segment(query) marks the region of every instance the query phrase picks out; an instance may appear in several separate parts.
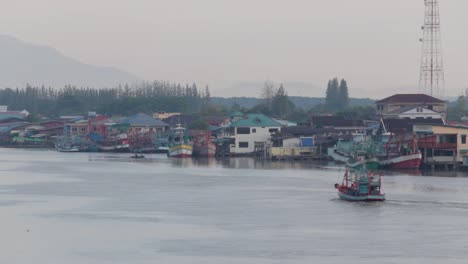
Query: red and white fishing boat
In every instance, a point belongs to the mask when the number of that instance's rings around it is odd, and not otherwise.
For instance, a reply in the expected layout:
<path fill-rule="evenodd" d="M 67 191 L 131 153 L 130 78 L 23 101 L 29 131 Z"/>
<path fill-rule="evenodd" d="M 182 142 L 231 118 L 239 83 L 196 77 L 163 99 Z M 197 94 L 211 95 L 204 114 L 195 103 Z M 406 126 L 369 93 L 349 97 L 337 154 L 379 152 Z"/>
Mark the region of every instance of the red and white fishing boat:
<path fill-rule="evenodd" d="M 417 139 L 414 135 L 402 133 L 402 134 L 386 133 L 382 135 L 382 141 L 378 147 L 376 155 L 379 160 L 379 166 L 392 169 L 416 169 L 420 167 L 422 159 L 422 155 L 418 148 Z"/>
<path fill-rule="evenodd" d="M 216 152 L 216 146 L 212 141 L 211 136 L 211 132 L 207 130 L 192 130 L 190 133 L 192 137 L 193 143 L 193 155 L 197 157 L 214 157 Z"/>

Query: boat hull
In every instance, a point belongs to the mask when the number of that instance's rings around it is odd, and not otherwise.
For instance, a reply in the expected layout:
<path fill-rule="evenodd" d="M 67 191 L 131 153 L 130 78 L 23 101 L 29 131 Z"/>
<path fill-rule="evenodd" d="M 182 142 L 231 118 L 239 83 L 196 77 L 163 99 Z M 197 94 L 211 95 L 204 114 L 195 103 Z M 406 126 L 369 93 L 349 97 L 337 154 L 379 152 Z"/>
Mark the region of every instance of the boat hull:
<path fill-rule="evenodd" d="M 354 169 L 365 168 L 372 170 L 377 170 L 379 166 L 379 163 L 377 159 L 369 159 L 367 160 L 361 160 L 351 163 L 347 163 L 347 164 L 349 167 Z"/>
<path fill-rule="evenodd" d="M 195 146 L 194 149 L 193 154 L 194 156 L 203 157 L 214 157 L 216 153 L 216 147 L 214 144 L 210 143 L 210 144 L 204 146 L 198 147 L 195 150 Z"/>
<path fill-rule="evenodd" d="M 169 150 L 168 155 L 169 157 L 180 158 L 191 158 L 192 156 L 193 150 L 192 146 L 183 144 L 182 145 L 178 145 L 170 147 Z"/>
<path fill-rule="evenodd" d="M 382 160 L 379 162 L 381 166 L 385 168 L 396 169 L 416 169 L 420 167 L 422 159 L 422 154 L 420 153 L 416 153 L 414 154 L 413 154 L 402 156 L 397 157 L 389 159 Z"/>
<path fill-rule="evenodd" d="M 107 146 L 98 146 L 98 149 L 103 152 L 128 152 L 130 151 L 130 147 L 129 144 L 121 144 L 123 145 Z"/>
<path fill-rule="evenodd" d="M 55 148 L 60 152 L 66 152 L 71 153 L 76 152 L 80 152 L 80 149 L 78 148 L 71 148 L 67 149 L 63 148 Z"/>
<path fill-rule="evenodd" d="M 349 162 L 350 158 L 349 156 L 343 155 L 343 154 L 338 152 L 336 148 L 329 148 L 328 151 L 328 156 L 334 160 L 334 161 L 338 162 L 345 163 Z"/>
<path fill-rule="evenodd" d="M 342 200 L 359 202 L 360 200 L 361 202 L 368 201 L 385 201 L 385 195 L 365 195 L 355 196 L 351 195 L 338 191 L 338 195 Z"/>

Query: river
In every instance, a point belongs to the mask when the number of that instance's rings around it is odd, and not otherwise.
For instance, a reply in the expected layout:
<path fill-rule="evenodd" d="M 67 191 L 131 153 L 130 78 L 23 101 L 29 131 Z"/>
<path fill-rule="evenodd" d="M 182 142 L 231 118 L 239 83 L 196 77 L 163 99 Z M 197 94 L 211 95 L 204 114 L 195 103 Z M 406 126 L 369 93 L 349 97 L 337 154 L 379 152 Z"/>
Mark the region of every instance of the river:
<path fill-rule="evenodd" d="M 0 263 L 20 264 L 103 264 L 112 263 L 147 264 L 151 263 L 200 264 L 241 263 L 245 264 L 288 263 L 468 263 L 468 175 L 463 173 L 386 173 L 383 182 L 388 201 L 381 203 L 350 203 L 338 200 L 333 184 L 340 180 L 344 172 L 343 168 L 331 165 L 323 166 L 308 163 L 262 162 L 247 158 L 223 160 L 177 160 L 154 154 L 143 160 L 131 160 L 129 154 L 80 153 L 59 153 L 55 151 L 0 149 Z"/>

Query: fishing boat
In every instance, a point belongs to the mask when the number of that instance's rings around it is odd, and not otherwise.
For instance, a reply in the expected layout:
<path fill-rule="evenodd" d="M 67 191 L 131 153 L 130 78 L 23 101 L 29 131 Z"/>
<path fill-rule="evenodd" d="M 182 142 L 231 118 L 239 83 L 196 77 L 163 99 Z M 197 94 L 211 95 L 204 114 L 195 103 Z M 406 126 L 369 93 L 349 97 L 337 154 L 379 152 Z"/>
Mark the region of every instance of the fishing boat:
<path fill-rule="evenodd" d="M 60 152 L 80 152 L 80 145 L 77 141 L 75 137 L 65 136 L 61 137 L 58 137 L 56 140 L 55 145 L 55 149 Z"/>
<path fill-rule="evenodd" d="M 216 153 L 216 146 L 212 141 L 211 137 L 211 133 L 210 131 L 200 130 L 192 130 L 190 134 L 191 134 L 193 142 L 193 156 L 198 157 L 214 157 Z"/>
<path fill-rule="evenodd" d="M 387 169 L 415 169 L 420 167 L 422 159 L 422 155 L 418 148 L 416 137 L 412 134 L 398 133 L 385 133 L 375 138 L 361 134 L 353 134 L 352 140 L 339 140 L 336 146 L 328 150 L 328 155 L 336 161 L 345 163 L 352 168 L 357 168 L 366 163 L 367 169 L 377 169 L 376 167 Z"/>
<path fill-rule="evenodd" d="M 144 155 L 140 155 L 136 153 L 134 155 L 130 156 L 130 158 L 135 159 L 142 159 L 146 157 Z"/>
<path fill-rule="evenodd" d="M 73 146 L 57 145 L 56 143 L 55 148 L 60 152 L 80 152 L 80 148 L 77 146 Z"/>
<path fill-rule="evenodd" d="M 193 147 L 192 141 L 190 136 L 186 133 L 186 129 L 181 126 L 182 125 L 177 125 L 177 127 L 172 130 L 172 134 L 169 137 L 169 150 L 168 155 L 169 157 L 182 158 L 188 158 L 192 157 Z"/>
<path fill-rule="evenodd" d="M 373 142 L 371 138 L 361 133 L 356 133 L 352 135 L 352 140 L 346 140 L 340 139 L 335 147 L 328 149 L 329 156 L 333 159 L 338 162 L 346 163 L 348 167 L 354 169 L 365 168 L 373 170 L 377 170 L 379 166 L 379 161 L 374 155 L 374 146 Z"/>
<path fill-rule="evenodd" d="M 365 169 L 360 170 L 356 170 L 352 172 L 347 168 L 341 184 L 336 183 L 334 188 L 338 189 L 338 195 L 342 200 L 351 201 L 385 201 L 385 195 L 382 191 L 382 175 L 374 173 Z"/>
<path fill-rule="evenodd" d="M 169 135 L 165 134 L 161 134 L 157 133 L 159 134 L 154 134 L 152 138 L 153 146 L 154 144 L 155 153 L 168 153 L 169 151 L 169 139 L 168 141 Z"/>
<path fill-rule="evenodd" d="M 120 134 L 119 136 L 106 138 L 99 146 L 98 144 L 98 149 L 103 152 L 129 152 L 130 150 L 130 146 L 129 141 L 126 134 Z"/>
<path fill-rule="evenodd" d="M 384 168 L 395 169 L 416 169 L 420 167 L 422 160 L 422 155 L 418 148 L 417 141 L 416 137 L 411 134 L 402 134 L 386 133 L 382 135 L 381 144 L 377 147 L 376 154 L 379 160 L 380 167 Z"/>
<path fill-rule="evenodd" d="M 353 169 L 361 169 L 366 168 L 370 170 L 377 170 L 379 167 L 380 163 L 378 159 L 376 158 L 363 157 L 359 157 L 356 159 L 352 158 L 350 159 L 346 162 L 347 166 Z"/>

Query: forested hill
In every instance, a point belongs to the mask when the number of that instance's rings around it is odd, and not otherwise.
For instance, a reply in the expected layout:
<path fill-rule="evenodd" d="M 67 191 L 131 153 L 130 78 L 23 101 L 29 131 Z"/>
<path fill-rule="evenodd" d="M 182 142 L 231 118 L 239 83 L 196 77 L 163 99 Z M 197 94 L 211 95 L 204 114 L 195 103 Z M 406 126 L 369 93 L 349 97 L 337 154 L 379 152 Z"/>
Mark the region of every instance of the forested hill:
<path fill-rule="evenodd" d="M 262 99 L 254 97 L 232 97 L 228 98 L 220 97 L 211 97 L 211 103 L 215 105 L 222 105 L 226 107 L 230 107 L 235 104 L 237 104 L 244 108 L 251 108 L 261 103 Z M 294 103 L 296 107 L 308 110 L 312 108 L 317 105 L 325 103 L 325 99 L 326 98 L 293 96 L 289 96 L 289 99 Z M 375 101 L 371 99 L 363 98 L 350 98 L 350 106 L 373 106 Z"/>

